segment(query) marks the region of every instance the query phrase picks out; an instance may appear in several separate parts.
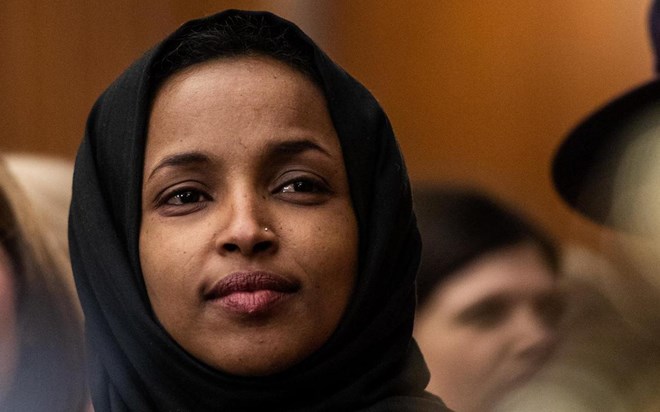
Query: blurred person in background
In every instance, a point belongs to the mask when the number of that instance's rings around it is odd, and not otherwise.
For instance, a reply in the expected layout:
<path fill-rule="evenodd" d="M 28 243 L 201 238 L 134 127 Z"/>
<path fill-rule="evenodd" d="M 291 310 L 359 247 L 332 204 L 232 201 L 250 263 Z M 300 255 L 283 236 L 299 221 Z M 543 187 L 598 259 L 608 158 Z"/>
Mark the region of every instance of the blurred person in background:
<path fill-rule="evenodd" d="M 558 256 L 554 245 L 541 231 L 515 212 L 481 193 L 467 189 L 426 187 L 414 190 L 415 210 L 422 238 L 423 248 L 418 279 L 418 306 L 414 335 L 431 370 L 431 380 L 427 389 L 441 397 L 449 407 L 459 412 L 488 411 L 507 393 L 525 382 L 543 366 L 553 352 L 558 341 L 557 327 L 562 315 L 563 301 L 558 286 Z"/>
<path fill-rule="evenodd" d="M 654 411 L 660 410 L 660 263 L 660 117 L 660 82 L 657 78 L 608 102 L 578 124 L 565 139 L 555 156 L 553 163 L 553 178 L 555 187 L 563 199 L 574 209 L 605 228 L 600 246 L 607 261 L 592 253 L 567 259 L 566 272 L 574 302 L 568 317 L 566 338 L 552 365 L 544 370 L 538 381 L 503 404 L 502 411 Z M 654 2 L 650 15 L 651 31 L 657 59 L 660 58 L 660 3 Z"/>
<path fill-rule="evenodd" d="M 46 209 L 60 220 L 66 220 L 68 198 L 70 194 L 70 173 L 59 180 L 43 166 L 41 178 L 49 182 L 53 197 L 44 196 L 38 205 L 35 198 L 28 196 L 6 165 L 4 159 L 0 159 L 0 411 L 84 411 L 89 405 L 85 382 L 81 318 L 78 304 L 72 289 L 70 267 L 63 241 L 67 234 L 44 217 Z M 21 183 L 32 187 L 33 179 L 22 175 Z"/>
<path fill-rule="evenodd" d="M 550 361 L 532 380 L 503 399 L 495 410 L 503 412 L 597 412 L 601 411 L 634 412 L 659 410 L 658 395 L 660 356 L 658 325 L 658 292 L 648 278 L 631 269 L 632 256 L 623 259 L 631 245 L 619 238 L 612 242 L 607 252 L 570 244 L 562 250 L 561 285 L 566 301 L 566 312 L 561 323 L 561 344 Z"/>
<path fill-rule="evenodd" d="M 42 235 L 49 240 L 46 240 L 67 257 L 64 263 L 66 270 L 65 282 L 73 294 L 77 296 L 68 258 L 68 213 L 71 196 L 71 184 L 73 173 L 73 162 L 63 158 L 39 154 L 20 152 L 10 152 L 4 154 L 4 159 L 11 175 L 13 176 L 30 203 L 33 212 L 41 224 Z M 76 296 L 74 300 L 77 311 L 83 316 Z"/>

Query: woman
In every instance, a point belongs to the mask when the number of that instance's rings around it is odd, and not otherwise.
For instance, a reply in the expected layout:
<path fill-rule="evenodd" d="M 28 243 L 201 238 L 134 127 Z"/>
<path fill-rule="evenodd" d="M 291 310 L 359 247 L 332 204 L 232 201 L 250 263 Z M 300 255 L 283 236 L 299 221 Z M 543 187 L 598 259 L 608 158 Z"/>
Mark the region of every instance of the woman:
<path fill-rule="evenodd" d="M 411 335 L 415 303 L 414 284 L 419 248 L 404 165 L 386 116 L 369 92 L 337 66 L 294 25 L 268 13 L 229 11 L 187 23 L 128 69 L 98 100 L 89 118 L 87 131 L 77 157 L 70 224 L 72 262 L 86 321 L 91 356 L 92 390 L 95 411 L 138 410 L 427 411 L 443 409 L 441 402 L 423 391 L 429 375 Z"/>
<path fill-rule="evenodd" d="M 427 389 L 443 398 L 449 407 L 459 412 L 492 410 L 503 396 L 530 378 L 545 362 L 554 349 L 557 338 L 556 328 L 562 308 L 557 282 L 557 257 L 554 247 L 543 234 L 520 217 L 477 192 L 452 188 L 423 188 L 415 192 L 415 210 L 419 220 L 424 248 L 418 279 L 419 297 L 415 335 L 431 371 L 431 380 Z"/>
<path fill-rule="evenodd" d="M 81 321 L 72 290 L 67 287 L 67 279 L 70 275 L 66 252 L 47 229 L 46 225 L 14 179 L 0 157 L 0 411 L 82 411 L 87 409 L 87 400 L 83 361 Z M 60 197 L 67 193 L 68 183 L 61 185 Z M 65 216 L 67 208 L 59 210 Z"/>

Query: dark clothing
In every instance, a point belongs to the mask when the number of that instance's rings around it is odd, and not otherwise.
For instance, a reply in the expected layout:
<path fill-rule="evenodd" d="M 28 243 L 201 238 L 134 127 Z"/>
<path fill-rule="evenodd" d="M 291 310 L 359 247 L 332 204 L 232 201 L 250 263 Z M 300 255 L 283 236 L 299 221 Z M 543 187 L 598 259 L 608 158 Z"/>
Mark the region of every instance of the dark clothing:
<path fill-rule="evenodd" d="M 70 223 L 70 247 L 75 276 L 86 319 L 86 329 L 90 355 L 91 387 L 95 411 L 213 411 L 443 411 L 442 402 L 424 391 L 429 375 L 416 343 L 411 338 L 415 306 L 414 278 L 419 259 L 420 241 L 411 207 L 410 187 L 403 160 L 386 115 L 369 92 L 333 62 L 296 26 L 271 14 L 231 11 L 186 23 L 176 32 L 201 30 L 211 22 L 241 14 L 257 16 L 273 26 L 284 26 L 310 48 L 341 144 L 359 228 L 360 259 L 355 291 L 340 325 L 325 345 L 306 360 L 282 373 L 267 377 L 238 377 L 215 370 L 191 356 L 171 339 L 152 314 L 141 271 L 138 247 L 140 222 L 142 173 L 146 131 L 155 82 L 151 67 L 169 40 L 158 45 L 127 69 L 100 97 L 89 116 L 86 133 L 77 155 Z"/>

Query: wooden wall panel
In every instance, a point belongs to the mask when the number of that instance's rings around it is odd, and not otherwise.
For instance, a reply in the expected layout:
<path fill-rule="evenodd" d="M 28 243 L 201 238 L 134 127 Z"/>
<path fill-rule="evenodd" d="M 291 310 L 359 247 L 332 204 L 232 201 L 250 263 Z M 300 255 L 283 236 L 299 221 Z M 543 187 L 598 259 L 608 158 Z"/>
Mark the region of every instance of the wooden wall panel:
<path fill-rule="evenodd" d="M 411 175 L 416 181 L 465 182 L 481 187 L 521 206 L 562 238 L 593 242 L 600 234 L 597 228 L 569 211 L 554 194 L 549 179 L 549 162 L 563 135 L 582 117 L 606 100 L 652 76 L 652 63 L 645 17 L 651 0 L 479 0 L 419 0 L 399 1 L 367 0 L 264 0 L 260 1 L 144 0 L 71 0 L 63 3 L 40 0 L 3 0 L 0 4 L 0 39 L 2 58 L 0 73 L 0 149 L 45 152 L 72 158 L 83 131 L 85 118 L 95 98 L 134 58 L 185 20 L 229 7 L 272 10 L 294 20 L 313 36 L 333 57 L 372 90 L 389 113 L 405 154 Z"/>
<path fill-rule="evenodd" d="M 553 153 L 563 137 L 578 120 L 613 96 L 651 77 L 652 64 L 646 25 L 649 0 L 572 0 L 544 1 L 512 0 L 454 1 L 414 0 L 407 2 L 356 2 L 340 11 L 338 32 L 350 40 L 342 43 L 341 60 L 374 91 L 388 111 L 404 150 L 411 176 L 419 181 L 464 182 L 481 187 L 521 207 L 560 237 L 595 243 L 602 234 L 599 229 L 571 211 L 558 199 L 550 183 L 549 166 Z"/>
<path fill-rule="evenodd" d="M 307 2 L 293 1 L 266 2 L 262 1 L 238 1 L 82 0 L 55 2 L 40 0 L 3 0 L 0 4 L 0 38 L 2 58 L 0 73 L 0 124 L 1 130 L 0 149 L 45 152 L 71 157 L 74 153 L 83 131 L 86 116 L 98 94 L 127 66 L 148 48 L 186 20 L 226 8 L 271 9 L 294 18 L 307 18 L 310 14 Z"/>

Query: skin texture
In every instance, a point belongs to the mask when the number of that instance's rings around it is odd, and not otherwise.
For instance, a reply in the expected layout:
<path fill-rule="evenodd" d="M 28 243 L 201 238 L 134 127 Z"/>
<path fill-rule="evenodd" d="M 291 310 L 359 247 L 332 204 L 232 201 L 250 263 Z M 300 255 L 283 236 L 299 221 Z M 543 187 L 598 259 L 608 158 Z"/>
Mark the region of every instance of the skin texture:
<path fill-rule="evenodd" d="M 321 347 L 337 327 L 352 293 L 357 267 L 358 234 L 341 149 L 321 91 L 307 76 L 274 59 L 257 56 L 219 59 L 195 65 L 169 78 L 156 95 L 150 119 L 144 166 L 140 259 L 150 301 L 158 319 L 176 342 L 198 359 L 217 369 L 236 375 L 257 376 L 274 374 L 296 364 Z M 272 273 L 298 285 L 298 289 L 267 310 L 255 314 L 234 312 L 204 297 L 209 288 L 231 274 L 257 271 Z"/>
<path fill-rule="evenodd" d="M 421 348 L 430 369 L 432 378 L 427 389 L 440 396 L 451 409 L 458 411 L 488 411 L 500 397 L 528 379 L 543 365 L 556 345 L 557 337 L 556 326 L 561 310 L 555 275 L 543 259 L 539 251 L 533 244 L 524 243 L 519 245 L 495 251 L 484 255 L 452 275 L 439 286 L 416 319 L 415 337 Z"/>
<path fill-rule="evenodd" d="M 4 247 L 0 246 L 0 401 L 2 401 L 12 383 L 18 358 L 18 341 L 16 319 L 14 274 L 10 258 Z"/>

